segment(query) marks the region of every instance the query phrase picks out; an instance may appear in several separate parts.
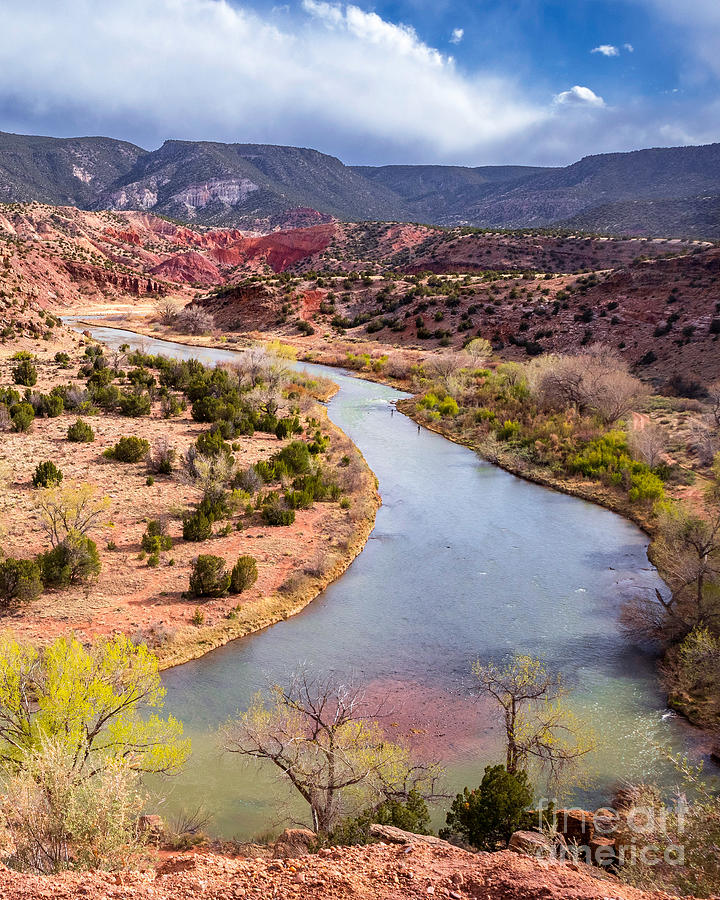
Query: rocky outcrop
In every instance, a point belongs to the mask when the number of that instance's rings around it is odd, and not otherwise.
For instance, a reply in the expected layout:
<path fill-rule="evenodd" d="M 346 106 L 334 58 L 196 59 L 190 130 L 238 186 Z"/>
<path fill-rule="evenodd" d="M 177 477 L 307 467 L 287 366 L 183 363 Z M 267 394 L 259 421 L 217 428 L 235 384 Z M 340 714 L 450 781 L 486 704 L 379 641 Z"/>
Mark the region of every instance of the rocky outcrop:
<path fill-rule="evenodd" d="M 225 331 L 248 331 L 265 329 L 277 322 L 283 302 L 279 289 L 261 282 L 230 286 L 200 299 L 197 304 L 212 314 L 216 326 Z"/>
<path fill-rule="evenodd" d="M 150 270 L 151 274 L 163 279 L 191 284 L 210 285 L 221 283 L 223 278 L 219 268 L 199 253 L 195 251 L 190 251 L 185 253 L 177 254 L 168 258 Z"/>
<path fill-rule="evenodd" d="M 510 850 L 515 852 L 520 853 L 538 858 L 551 858 L 554 854 L 554 848 L 551 842 L 543 835 L 537 832 L 529 831 L 518 831 L 512 834 L 508 845 Z"/>
<path fill-rule="evenodd" d="M 167 292 L 167 286 L 151 277 L 136 275 L 114 271 L 91 265 L 66 261 L 65 268 L 72 279 L 78 283 L 91 282 L 100 288 L 110 285 L 125 293 L 137 296 L 154 293 L 161 294 Z"/>
<path fill-rule="evenodd" d="M 370 826 L 370 832 L 373 837 L 388 843 L 405 845 L 418 843 L 427 844 L 433 846 L 442 846 L 449 847 L 453 846 L 446 841 L 433 835 L 422 835 L 406 831 L 399 828 L 375 823 Z"/>
<path fill-rule="evenodd" d="M 316 833 L 308 829 L 302 828 L 288 828 L 283 831 L 272 846 L 273 856 L 277 858 L 296 858 L 309 855 L 318 845 L 318 837 Z"/>

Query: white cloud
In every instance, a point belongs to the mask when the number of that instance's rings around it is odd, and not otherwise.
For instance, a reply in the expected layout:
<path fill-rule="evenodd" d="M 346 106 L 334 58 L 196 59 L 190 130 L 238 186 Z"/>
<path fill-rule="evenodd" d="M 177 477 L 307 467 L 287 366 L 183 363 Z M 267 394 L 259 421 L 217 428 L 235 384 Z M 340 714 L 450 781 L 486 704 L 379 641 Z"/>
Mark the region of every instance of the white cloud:
<path fill-rule="evenodd" d="M 509 79 L 490 72 L 460 73 L 451 58 L 422 41 L 412 27 L 393 23 L 354 5 L 305 0 L 292 17 L 267 15 L 221 0 L 128 0 L 121 4 L 82 0 L 30 0 L 4 9 L 0 43 L 0 115 L 11 106 L 16 117 L 3 116 L 4 125 L 37 117 L 61 130 L 138 136 L 176 137 L 305 144 L 340 153 L 354 161 L 373 151 L 367 148 L 412 148 L 413 159 L 463 158 L 484 148 L 519 138 L 526 129 L 551 118 L 549 103 L 531 99 Z"/>
<path fill-rule="evenodd" d="M 106 134 L 154 147 L 167 138 L 290 144 L 316 148 L 352 163 L 421 162 L 480 164 L 510 162 L 548 164 L 568 163 L 584 153 L 622 150 L 673 142 L 675 134 L 692 136 L 696 142 L 716 135 L 720 121 L 720 103 L 699 108 L 676 105 L 669 113 L 639 99 L 625 98 L 620 106 L 609 107 L 589 88 L 577 85 L 552 97 L 559 87 L 528 78 L 521 85 L 513 75 L 484 70 L 466 71 L 449 56 L 423 41 L 412 27 L 389 21 L 352 3 L 305 0 L 262 13 L 241 4 L 250 0 L 135 0 L 114 3 L 92 0 L 28 0 L 4 4 L 0 42 L 0 129 L 61 135 Z"/>
<path fill-rule="evenodd" d="M 459 27 L 453 29 L 450 40 L 451 43 L 455 44 L 459 44 L 463 40 L 464 36 L 464 29 Z"/>
<path fill-rule="evenodd" d="M 623 47 L 627 52 L 632 53 L 634 52 L 634 46 L 630 43 L 625 43 L 624 42 Z"/>
<path fill-rule="evenodd" d="M 720 44 L 720 2 L 716 0 L 694 0 L 690 3 L 681 3 L 677 0 L 635 0 L 651 10 L 652 14 L 660 16 L 675 26 L 677 37 L 686 42 L 688 50 L 686 68 L 695 77 L 695 70 L 720 76 L 720 54 L 717 49 Z"/>
<path fill-rule="evenodd" d="M 591 50 L 591 54 L 600 54 L 607 57 L 618 57 L 620 52 L 617 46 L 607 44 L 603 44 L 596 47 Z"/>
<path fill-rule="evenodd" d="M 557 94 L 554 98 L 555 103 L 560 105 L 581 106 L 600 108 L 605 107 L 605 102 L 602 97 L 596 94 L 589 88 L 585 86 L 575 85 L 570 89 Z"/>

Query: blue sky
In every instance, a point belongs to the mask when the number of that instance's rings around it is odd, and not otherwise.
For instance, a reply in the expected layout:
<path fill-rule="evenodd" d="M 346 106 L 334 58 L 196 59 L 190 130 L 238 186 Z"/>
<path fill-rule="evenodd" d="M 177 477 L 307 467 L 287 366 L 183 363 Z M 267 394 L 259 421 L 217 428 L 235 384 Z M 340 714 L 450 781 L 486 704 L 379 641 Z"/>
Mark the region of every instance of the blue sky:
<path fill-rule="evenodd" d="M 0 130 L 59 135 L 106 134 L 154 148 L 167 137 L 311 146 L 352 163 L 565 164 L 590 153 L 707 142 L 720 139 L 720 0 L 451 0 L 335 3 L 322 0 L 96 0 L 28 0 L 4 10 L 0 46 Z"/>

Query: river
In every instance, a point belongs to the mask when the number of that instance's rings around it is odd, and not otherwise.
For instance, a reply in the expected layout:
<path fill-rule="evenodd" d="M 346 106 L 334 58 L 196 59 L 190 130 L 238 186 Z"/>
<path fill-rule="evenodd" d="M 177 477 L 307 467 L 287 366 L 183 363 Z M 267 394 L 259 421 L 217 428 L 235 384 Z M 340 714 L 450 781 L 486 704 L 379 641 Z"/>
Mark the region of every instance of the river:
<path fill-rule="evenodd" d="M 497 726 L 471 696 L 471 664 L 476 658 L 500 660 L 512 652 L 534 653 L 562 672 L 573 692 L 572 705 L 595 729 L 598 747 L 584 767 L 587 773 L 572 795 L 576 803 L 605 802 L 610 788 L 627 779 L 654 776 L 668 783 L 674 776 L 658 756 L 659 745 L 698 753 L 697 731 L 666 709 L 652 658 L 626 642 L 617 625 L 622 598 L 663 585 L 647 558 L 647 537 L 630 522 L 596 505 L 531 484 L 479 459 L 473 452 L 422 428 L 392 408 L 403 393 L 323 366 L 303 366 L 334 379 L 341 388 L 328 405 L 329 417 L 354 440 L 378 478 L 383 504 L 368 544 L 346 573 L 299 615 L 162 674 L 167 690 L 165 710 L 181 719 L 193 741 L 193 754 L 182 776 L 152 786 L 156 807 L 170 819 L 179 810 L 211 810 L 210 833 L 245 838 L 303 816 L 304 808 L 262 768 L 220 753 L 216 729 L 272 681 L 283 680 L 299 665 L 352 675 L 397 708 L 397 725 L 412 725 L 419 752 L 444 757 L 450 789 L 479 784 L 485 764 L 502 761 Z M 231 362 L 237 351 L 189 347 L 106 327 L 92 327 L 93 336 L 114 347 L 124 342 L 152 353 L 213 363 Z"/>

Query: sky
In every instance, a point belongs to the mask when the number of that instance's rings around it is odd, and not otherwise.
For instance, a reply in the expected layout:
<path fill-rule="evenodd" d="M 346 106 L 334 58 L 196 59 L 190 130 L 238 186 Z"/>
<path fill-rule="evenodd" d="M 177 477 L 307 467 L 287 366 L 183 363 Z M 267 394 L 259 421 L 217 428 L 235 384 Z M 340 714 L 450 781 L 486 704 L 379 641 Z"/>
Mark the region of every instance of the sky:
<path fill-rule="evenodd" d="M 587 154 L 720 141 L 720 0 L 383 0 L 351 3 L 302 0 L 0 0 L 0 130 L 54 136 L 105 135 L 155 149 L 167 138 L 306 146 L 340 157 L 345 163 L 376 165 L 401 163 L 566 165 Z"/>

